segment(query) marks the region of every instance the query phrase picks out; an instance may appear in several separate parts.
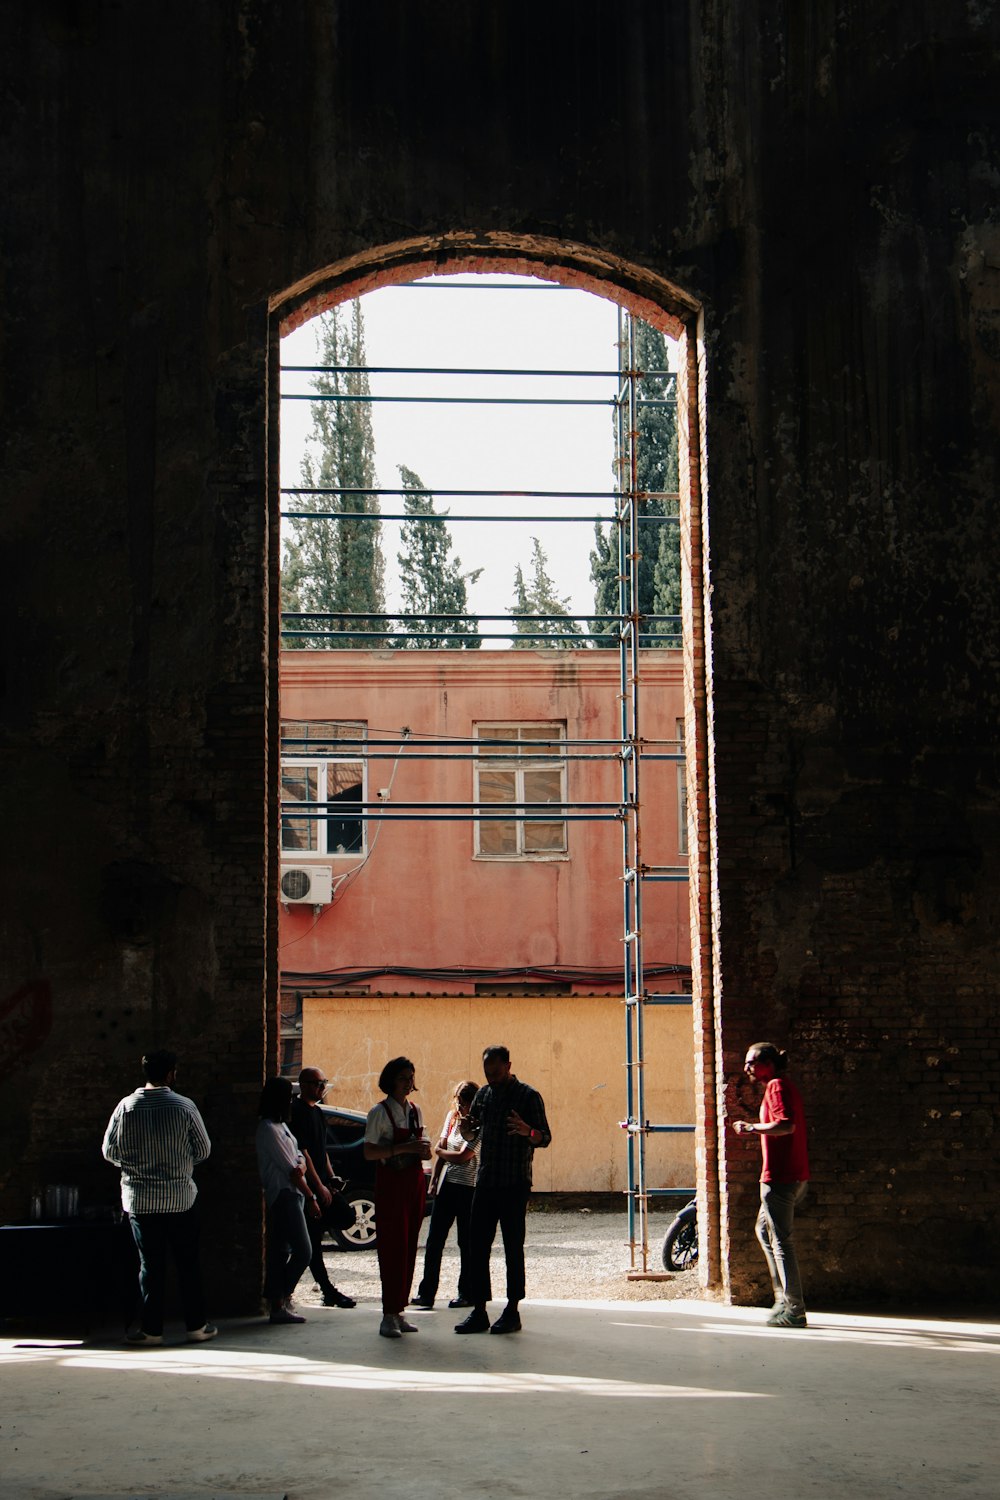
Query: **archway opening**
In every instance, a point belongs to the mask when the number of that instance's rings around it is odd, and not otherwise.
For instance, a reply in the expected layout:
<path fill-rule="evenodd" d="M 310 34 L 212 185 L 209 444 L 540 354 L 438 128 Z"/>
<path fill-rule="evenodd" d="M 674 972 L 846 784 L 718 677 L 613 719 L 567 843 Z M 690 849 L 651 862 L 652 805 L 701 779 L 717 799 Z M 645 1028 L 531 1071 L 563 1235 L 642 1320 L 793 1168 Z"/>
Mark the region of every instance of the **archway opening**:
<path fill-rule="evenodd" d="M 351 870 L 368 864 L 372 845 L 391 821 L 470 819 L 473 823 L 472 857 L 486 861 L 493 855 L 529 863 L 535 854 L 551 865 L 565 854 L 566 829 L 577 805 L 565 790 L 568 759 L 589 753 L 584 739 L 554 746 L 554 735 L 567 739 L 564 717 L 528 715 L 510 706 L 533 700 L 512 672 L 515 654 L 489 664 L 493 685 L 486 710 L 465 716 L 456 735 L 453 724 L 431 736 L 437 757 L 468 762 L 472 789 L 461 812 L 445 797 L 430 813 L 427 798 L 402 806 L 394 797 L 393 779 L 407 749 L 391 742 L 390 730 L 400 730 L 399 715 L 381 714 L 393 722 L 374 726 L 356 707 L 359 681 L 364 692 L 362 653 L 378 652 L 399 693 L 403 677 L 424 675 L 422 691 L 428 692 L 425 652 L 399 652 L 388 622 L 401 619 L 399 610 L 377 621 L 356 610 L 349 626 L 367 626 L 361 651 L 309 652 L 282 655 L 283 730 L 274 719 L 274 745 L 284 736 L 286 791 L 281 834 L 275 829 L 273 869 L 275 896 L 284 899 L 286 919 L 293 906 L 302 907 L 286 925 L 284 944 L 301 946 L 310 936 L 303 926 L 305 908 L 317 911 L 315 927 L 325 906 L 336 912 L 336 898 L 289 894 L 290 884 L 332 852 L 332 882 L 350 883 Z M 693 1157 L 702 1221 L 701 1280 L 708 1285 L 718 1281 L 718 1188 L 715 1139 L 715 1028 L 709 910 L 708 697 L 703 549 L 701 424 L 699 418 L 698 309 L 678 291 L 647 272 L 571 246 L 492 240 L 475 245 L 446 238 L 433 244 L 391 246 L 370 257 L 342 263 L 291 287 L 272 307 L 273 391 L 279 389 L 280 337 L 377 289 L 411 284 L 429 276 L 455 278 L 516 277 L 590 293 L 616 304 L 624 312 L 626 330 L 643 324 L 667 336 L 675 355 L 672 384 L 676 394 L 678 452 L 677 515 L 681 545 L 681 608 L 684 648 L 679 652 L 680 706 L 670 737 L 682 732 L 687 800 L 683 838 L 689 870 L 690 1000 L 694 1040 L 693 1093 L 696 1148 Z M 633 405 L 620 398 L 617 492 L 628 496 L 627 515 L 617 517 L 622 584 L 619 703 L 621 723 L 616 753 L 622 778 L 618 807 L 624 850 L 619 882 L 624 893 L 625 1001 L 631 1016 L 625 1065 L 627 1079 L 628 1189 L 634 1270 L 647 1272 L 652 1251 L 645 1210 L 658 1188 L 642 1167 L 646 1147 L 655 1134 L 678 1128 L 671 1122 L 650 1120 L 646 1097 L 648 1076 L 643 1049 L 643 1018 L 651 1005 L 676 1003 L 676 987 L 649 981 L 640 955 L 644 932 L 639 887 L 664 876 L 667 865 L 643 856 L 639 836 L 639 767 L 656 759 L 657 742 L 643 735 L 634 690 L 640 678 L 643 618 L 628 581 L 641 548 L 639 529 L 628 532 L 647 498 L 628 471 L 630 444 L 635 436 L 636 360 L 634 337 L 631 349 L 620 361 L 619 372 L 631 371 Z M 362 1034 L 384 1034 L 393 1024 L 386 992 L 383 971 L 377 995 L 357 964 L 337 967 Z M 541 1001 L 550 980 L 566 989 L 565 974 L 545 973 L 559 965 L 524 965 L 524 973 L 506 976 L 505 997 Z M 453 704 L 472 673 L 475 693 L 482 693 L 486 663 L 479 651 L 449 665 L 451 676 L 438 695 Z M 284 500 L 285 515 L 309 486 L 289 486 L 273 462 L 274 598 L 278 594 L 277 528 Z M 547 647 L 537 677 L 551 700 L 554 680 L 566 676 L 567 657 Z M 274 617 L 273 661 L 278 665 L 278 642 L 306 622 L 288 610 L 283 620 Z M 273 967 L 277 986 L 279 968 L 303 981 L 284 988 L 302 995 L 311 988 L 308 969 L 291 969 L 285 951 Z M 501 784 L 514 803 L 514 816 L 503 820 L 485 804 Z M 558 802 L 559 816 L 542 820 L 531 790 L 541 802 L 546 776 L 552 785 L 544 800 Z M 466 978 L 467 999 L 487 1000 L 488 979 Z M 322 702 L 346 705 L 342 714 L 316 708 Z M 531 762 L 512 738 L 531 740 Z M 437 987 L 447 999 L 449 978 L 439 973 Z M 549 845 L 535 850 L 525 847 L 525 838 Z M 337 870 L 336 858 L 349 860 L 348 868 Z M 317 805 L 295 809 L 296 799 Z M 306 840 L 297 844 L 296 821 Z M 389 501 L 402 504 L 402 488 Z M 635 654 L 627 654 L 630 632 Z"/>

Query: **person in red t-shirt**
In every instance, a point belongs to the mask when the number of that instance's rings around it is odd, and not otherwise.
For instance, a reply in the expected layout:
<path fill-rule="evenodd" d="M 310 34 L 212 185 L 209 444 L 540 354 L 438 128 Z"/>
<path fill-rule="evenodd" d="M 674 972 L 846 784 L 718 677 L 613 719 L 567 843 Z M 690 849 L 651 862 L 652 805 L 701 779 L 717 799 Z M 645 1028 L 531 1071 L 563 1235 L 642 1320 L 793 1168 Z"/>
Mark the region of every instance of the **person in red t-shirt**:
<path fill-rule="evenodd" d="M 762 1165 L 760 1188 L 761 1207 L 756 1223 L 756 1234 L 765 1255 L 775 1295 L 775 1304 L 768 1321 L 769 1327 L 802 1328 L 808 1326 L 793 1235 L 795 1210 L 805 1195 L 809 1174 L 805 1117 L 801 1096 L 796 1086 L 784 1076 L 788 1063 L 788 1054 L 769 1042 L 754 1043 L 747 1052 L 744 1068 L 754 1082 L 766 1085 L 758 1121 L 739 1119 L 732 1121 L 735 1134 L 756 1133 L 761 1137 Z"/>

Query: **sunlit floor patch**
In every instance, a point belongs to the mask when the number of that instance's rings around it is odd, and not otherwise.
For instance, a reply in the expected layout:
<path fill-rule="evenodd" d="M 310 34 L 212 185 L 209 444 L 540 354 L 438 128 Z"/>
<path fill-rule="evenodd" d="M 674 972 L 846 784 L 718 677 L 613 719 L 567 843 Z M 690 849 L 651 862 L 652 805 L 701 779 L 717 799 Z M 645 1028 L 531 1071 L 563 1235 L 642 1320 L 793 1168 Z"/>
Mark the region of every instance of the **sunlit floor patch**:
<path fill-rule="evenodd" d="M 233 1355 L 218 1349 L 200 1352 L 196 1358 L 181 1351 L 160 1353 L 88 1353 L 57 1361 L 66 1372 L 99 1371 L 110 1373 L 141 1370 L 151 1373 L 259 1382 L 343 1390 L 498 1396 L 541 1395 L 591 1397 L 599 1399 L 768 1399 L 757 1392 L 523 1371 L 512 1372 L 396 1370 L 356 1363 L 323 1362 L 286 1356 Z"/>

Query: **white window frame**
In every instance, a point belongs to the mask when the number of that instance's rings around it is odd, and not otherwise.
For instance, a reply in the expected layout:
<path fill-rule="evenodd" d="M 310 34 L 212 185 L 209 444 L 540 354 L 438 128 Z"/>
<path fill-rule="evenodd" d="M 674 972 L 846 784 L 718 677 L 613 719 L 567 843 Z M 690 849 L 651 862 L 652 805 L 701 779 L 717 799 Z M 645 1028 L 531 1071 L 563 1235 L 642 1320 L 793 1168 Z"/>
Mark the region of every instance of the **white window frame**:
<path fill-rule="evenodd" d="M 567 804 L 567 764 L 565 750 L 542 755 L 534 753 L 529 755 L 488 746 L 477 748 L 473 768 L 473 800 L 477 805 L 482 803 L 480 792 L 480 770 L 509 770 L 515 772 L 515 795 L 511 800 L 515 803 L 528 801 L 525 791 L 524 773 L 534 769 L 559 770 L 559 804 Z M 550 818 L 537 818 L 539 822 L 561 823 L 564 831 L 563 849 L 531 850 L 525 848 L 526 823 L 523 818 L 514 822 L 516 851 L 501 853 L 483 850 L 481 839 L 484 823 L 477 819 L 474 823 L 474 858 L 490 862 L 541 862 L 564 861 L 569 858 L 569 826 L 564 814 Z M 474 739 L 513 739 L 524 729 L 545 730 L 548 738 L 566 743 L 566 721 L 479 721 L 473 725 Z M 490 764 L 481 766 L 481 760 Z"/>
<path fill-rule="evenodd" d="M 316 860 L 346 860 L 363 858 L 368 853 L 367 818 L 363 811 L 359 816 L 361 827 L 360 848 L 349 850 L 327 848 L 330 817 L 330 808 L 320 810 L 320 805 L 329 801 L 330 781 L 327 768 L 342 766 L 356 767 L 360 775 L 360 803 L 368 802 L 368 769 L 366 756 L 283 753 L 281 760 L 282 780 L 286 769 L 313 769 L 316 773 L 316 803 L 317 849 L 296 849 L 285 847 L 282 828 L 281 862 L 286 864 Z M 361 721 L 291 720 L 282 723 L 282 737 L 286 738 L 288 726 L 306 722 L 313 728 L 323 725 L 339 731 L 357 730 L 359 747 L 367 740 L 367 724 Z M 313 804 L 304 802 L 295 804 L 295 810 L 307 811 Z M 282 795 L 282 815 L 286 800 Z"/>

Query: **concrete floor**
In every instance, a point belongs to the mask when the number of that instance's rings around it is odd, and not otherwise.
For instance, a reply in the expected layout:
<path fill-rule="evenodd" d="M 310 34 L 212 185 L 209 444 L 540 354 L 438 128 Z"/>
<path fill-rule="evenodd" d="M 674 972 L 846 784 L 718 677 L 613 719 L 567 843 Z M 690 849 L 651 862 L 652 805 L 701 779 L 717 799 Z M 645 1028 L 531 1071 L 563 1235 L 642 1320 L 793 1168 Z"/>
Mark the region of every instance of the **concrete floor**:
<path fill-rule="evenodd" d="M 395 1342 L 377 1338 L 377 1310 L 369 1304 L 347 1313 L 315 1310 L 303 1327 L 272 1329 L 261 1321 L 228 1323 L 214 1344 L 138 1351 L 110 1343 L 56 1346 L 25 1338 L 0 1340 L 0 1494 L 22 1500 L 75 1496 L 262 1496 L 305 1500 L 345 1493 L 351 1500 L 588 1497 L 606 1500 L 837 1498 L 843 1496 L 992 1500 L 1000 1493 L 1000 1324 L 812 1313 L 808 1332 L 766 1330 L 761 1311 L 677 1301 L 660 1303 L 526 1302 L 521 1336 L 457 1338 L 447 1309 L 419 1315 L 420 1333 Z"/>

